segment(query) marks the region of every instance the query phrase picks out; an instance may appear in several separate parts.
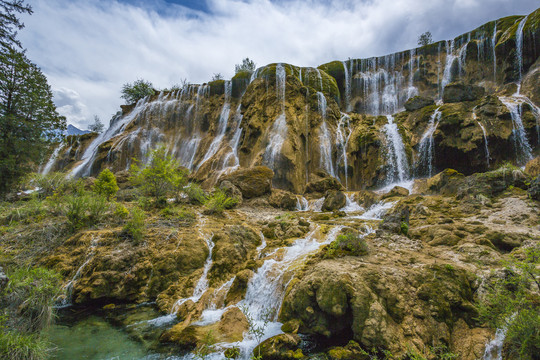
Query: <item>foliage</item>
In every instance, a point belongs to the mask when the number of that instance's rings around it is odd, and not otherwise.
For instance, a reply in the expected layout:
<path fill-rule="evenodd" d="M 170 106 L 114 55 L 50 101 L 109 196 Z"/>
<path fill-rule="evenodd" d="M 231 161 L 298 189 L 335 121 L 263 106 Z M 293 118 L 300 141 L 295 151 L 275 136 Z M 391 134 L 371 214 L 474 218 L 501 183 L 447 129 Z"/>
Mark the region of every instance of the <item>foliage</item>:
<path fill-rule="evenodd" d="M 19 333 L 19 332 L 2 329 L 0 332 L 0 358 L 8 360 L 43 360 L 48 358 L 51 351 L 51 344 L 36 334 Z"/>
<path fill-rule="evenodd" d="M 225 350 L 224 355 L 226 359 L 235 359 L 239 357 L 240 355 L 240 349 L 237 347 L 233 347 Z"/>
<path fill-rule="evenodd" d="M 103 195 L 84 193 L 82 194 L 73 194 L 65 197 L 66 207 L 65 214 L 71 229 L 74 231 L 86 226 L 91 226 L 101 221 L 108 207 L 106 199 Z"/>
<path fill-rule="evenodd" d="M 46 197 L 54 195 L 56 193 L 64 193 L 69 190 L 75 188 L 75 181 L 72 179 L 66 177 L 66 174 L 59 172 L 54 172 L 46 174 L 31 173 L 27 176 L 23 182 L 23 185 L 28 188 L 35 187 L 40 189 L 38 194 L 41 196 Z"/>
<path fill-rule="evenodd" d="M 403 221 L 402 221 L 400 225 L 400 230 L 403 235 L 407 236 L 409 231 L 409 226 L 407 222 Z"/>
<path fill-rule="evenodd" d="M 53 318 L 52 308 L 54 301 L 54 296 L 60 291 L 60 275 L 51 270 L 39 267 L 34 269 L 20 268 L 8 274 L 9 282 L 4 292 L 8 305 L 16 310 L 19 318 L 21 319 L 17 324 L 19 329 L 23 331 L 38 331 L 48 326 L 51 322 Z"/>
<path fill-rule="evenodd" d="M 509 358 L 524 359 L 533 359 L 535 354 L 540 354 L 540 246 L 527 248 L 521 258 L 516 255 L 510 255 L 509 260 L 503 261 L 504 272 L 489 284 L 481 302 L 477 306 L 480 320 L 486 323 L 493 329 L 507 328 L 505 347 L 509 354 Z"/>
<path fill-rule="evenodd" d="M 138 207 L 131 208 L 131 216 L 125 225 L 123 229 L 123 233 L 133 239 L 135 243 L 139 243 L 142 239 L 144 235 L 145 225 L 145 214 L 143 210 Z"/>
<path fill-rule="evenodd" d="M 5 207 L 1 213 L 0 218 L 0 223 L 6 224 L 10 224 L 13 222 L 19 222 L 21 221 L 29 223 L 32 222 L 36 222 L 40 220 L 47 214 L 47 210 L 43 201 L 36 196 L 32 196 L 30 200 L 18 202 Z"/>
<path fill-rule="evenodd" d="M 139 100 L 149 95 L 154 95 L 155 91 L 151 82 L 142 79 L 138 79 L 132 83 L 127 83 L 123 85 L 121 92 L 122 93 L 121 98 L 125 100 L 126 104 L 130 104 L 135 103 Z"/>
<path fill-rule="evenodd" d="M 129 212 L 126 207 L 122 204 L 117 204 L 114 213 L 114 215 L 116 218 L 125 219 L 129 216 Z"/>
<path fill-rule="evenodd" d="M 24 24 L 17 18 L 16 13 L 23 13 L 32 14 L 32 9 L 30 5 L 24 4 L 24 0 L 0 0 L 0 44 L 3 50 L 7 48 L 17 47 L 21 47 L 20 42 L 16 39 L 17 31 L 23 28 Z"/>
<path fill-rule="evenodd" d="M 204 204 L 206 201 L 206 196 L 202 188 L 198 184 L 194 183 L 190 183 L 189 185 L 184 188 L 184 191 L 188 197 L 189 202 L 193 204 Z"/>
<path fill-rule="evenodd" d="M 222 214 L 225 209 L 230 209 L 234 207 L 238 202 L 238 200 L 234 198 L 228 197 L 224 191 L 220 189 L 216 189 L 213 193 L 211 197 L 207 199 L 205 203 L 205 208 L 206 206 L 208 212 L 214 214 Z"/>
<path fill-rule="evenodd" d="M 99 117 L 96 114 L 94 117 L 94 122 L 89 126 L 89 130 L 92 132 L 98 133 L 98 134 L 102 133 L 104 129 L 104 125 L 101 121 Z"/>
<path fill-rule="evenodd" d="M 207 358 L 214 350 L 214 346 L 213 345 L 215 341 L 214 337 L 213 336 L 212 331 L 208 331 L 210 332 L 207 332 L 201 344 L 198 345 L 194 352 L 195 358 L 198 359 L 203 360 Z"/>
<path fill-rule="evenodd" d="M 116 179 L 115 175 L 108 169 L 104 169 L 98 176 L 96 181 L 93 187 L 93 191 L 101 195 L 106 196 L 109 202 L 112 197 L 114 197 L 119 189 Z"/>
<path fill-rule="evenodd" d="M 168 206 L 160 211 L 161 216 L 169 220 L 172 220 L 180 222 L 186 225 L 192 224 L 195 221 L 196 217 L 195 213 L 187 209 L 181 208 L 180 209 L 172 206 Z"/>
<path fill-rule="evenodd" d="M 211 81 L 223 80 L 223 75 L 220 73 L 214 73 L 212 77 Z"/>
<path fill-rule="evenodd" d="M 335 241 L 331 243 L 327 250 L 327 256 L 334 256 L 338 251 L 345 252 L 349 255 L 358 256 L 364 255 L 368 253 L 368 248 L 367 244 L 364 239 L 360 234 L 352 232 L 347 233 L 338 236 Z"/>
<path fill-rule="evenodd" d="M 183 189 L 186 183 L 186 177 L 187 173 L 176 160 L 166 153 L 165 147 L 161 146 L 151 152 L 150 157 L 150 162 L 144 167 L 139 167 L 137 163 L 132 165 L 130 171 L 131 175 L 130 179 L 134 185 L 138 186 L 145 195 L 153 197 L 157 201 L 169 195 L 173 194 L 178 197 L 180 193 Z"/>
<path fill-rule="evenodd" d="M 426 32 L 420 35 L 417 42 L 419 46 L 425 46 L 430 44 L 433 42 L 432 38 L 432 34 L 428 31 L 426 31 Z"/>
<path fill-rule="evenodd" d="M 65 118 L 58 114 L 52 99 L 53 95 L 46 78 L 39 68 L 29 60 L 24 53 L 8 48 L 0 53 L 0 135 L 0 188 L 0 194 L 7 192 L 20 178 L 45 159 L 53 143 L 58 141 L 61 133 L 65 128 Z"/>
<path fill-rule="evenodd" d="M 240 307 L 240 309 L 245 315 L 248 322 L 248 333 L 254 340 L 255 338 L 256 343 L 260 345 L 262 338 L 265 334 L 265 330 L 269 323 L 272 319 L 273 311 L 270 309 L 265 309 L 262 314 L 261 319 L 258 321 L 253 317 L 249 311 L 249 308 L 245 305 Z M 252 359 L 257 360 L 263 360 L 260 351 L 260 347 L 257 347 L 258 351 L 258 354 L 253 353 Z"/>
<path fill-rule="evenodd" d="M 242 60 L 242 64 L 236 64 L 235 67 L 235 74 L 239 73 L 240 72 L 251 72 L 255 71 L 256 67 L 256 65 L 253 61 L 246 57 L 246 58 Z"/>

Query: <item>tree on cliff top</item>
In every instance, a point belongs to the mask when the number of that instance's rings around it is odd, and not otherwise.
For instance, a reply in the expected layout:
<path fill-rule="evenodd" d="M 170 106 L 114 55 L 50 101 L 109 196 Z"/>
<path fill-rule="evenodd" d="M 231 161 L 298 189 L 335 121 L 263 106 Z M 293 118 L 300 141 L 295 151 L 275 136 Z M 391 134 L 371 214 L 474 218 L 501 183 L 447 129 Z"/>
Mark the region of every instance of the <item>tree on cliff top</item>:
<path fill-rule="evenodd" d="M 235 72 L 236 74 L 240 72 L 248 72 L 252 73 L 256 68 L 256 64 L 251 60 L 248 58 L 246 58 L 242 60 L 242 64 L 236 64 L 235 67 Z"/>
<path fill-rule="evenodd" d="M 421 46 L 425 46 L 430 44 L 433 42 L 432 38 L 432 34 L 428 31 L 419 36 L 418 41 L 418 45 Z"/>
<path fill-rule="evenodd" d="M 16 49 L 21 45 L 15 38 L 17 29 L 22 28 L 22 23 L 16 18 L 15 13 L 31 13 L 31 8 L 22 1 L 0 1 L 0 39 L 2 51 L 0 55 L 0 194 L 3 194 L 25 174 L 41 163 L 48 154 L 52 143 L 58 141 L 65 126 L 65 118 L 58 114 L 52 99 L 53 95 L 46 78 L 39 68 L 26 57 L 25 53 Z"/>
<path fill-rule="evenodd" d="M 130 104 L 135 103 L 139 100 L 149 95 L 154 95 L 155 91 L 151 82 L 142 79 L 138 79 L 132 83 L 128 83 L 124 84 L 121 91 L 122 95 L 121 96 L 126 102 L 126 104 Z"/>

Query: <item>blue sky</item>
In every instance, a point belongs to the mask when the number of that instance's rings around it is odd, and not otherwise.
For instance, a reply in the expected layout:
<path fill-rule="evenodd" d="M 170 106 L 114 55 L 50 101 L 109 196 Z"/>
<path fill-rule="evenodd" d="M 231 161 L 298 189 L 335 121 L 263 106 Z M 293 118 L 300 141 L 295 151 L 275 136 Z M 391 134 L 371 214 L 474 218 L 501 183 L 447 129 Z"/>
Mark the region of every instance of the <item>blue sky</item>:
<path fill-rule="evenodd" d="M 218 71 L 229 79 L 233 74 L 235 65 L 248 56 L 260 66 L 274 62 L 285 62 L 303 66 L 316 66 L 329 61 L 382 55 L 415 47 L 418 35 L 428 30 L 432 32 L 435 41 L 449 39 L 475 28 L 491 20 L 505 16 L 530 13 L 540 5 L 535 0 L 240 0 L 31 0 L 35 14 L 22 18 L 27 27 L 20 32 L 20 38 L 29 56 L 46 74 L 53 89 L 58 110 L 68 118 L 68 122 L 82 128 L 91 123 L 94 115 L 98 115 L 106 124 L 122 103 L 120 92 L 122 84 L 141 78 L 152 81 L 157 88 L 168 87 L 185 79 L 192 83 L 206 82 Z"/>

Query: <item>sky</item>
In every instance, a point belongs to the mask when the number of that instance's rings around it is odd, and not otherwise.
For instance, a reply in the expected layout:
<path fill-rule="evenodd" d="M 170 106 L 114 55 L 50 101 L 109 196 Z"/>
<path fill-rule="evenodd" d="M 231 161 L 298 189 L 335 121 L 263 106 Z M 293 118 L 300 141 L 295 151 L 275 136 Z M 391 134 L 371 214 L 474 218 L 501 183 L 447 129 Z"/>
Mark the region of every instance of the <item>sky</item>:
<path fill-rule="evenodd" d="M 214 73 L 220 73 L 227 79 L 234 75 L 234 66 L 247 56 L 260 66 L 275 62 L 284 62 L 302 66 L 316 66 L 330 61 L 383 55 L 416 47 L 417 36 L 426 31 L 431 31 L 434 41 L 450 39 L 500 17 L 529 14 L 539 6 L 536 0 L 234 0 L 28 0 L 35 14 L 22 16 L 26 27 L 18 33 L 28 57 L 42 69 L 49 81 L 59 113 L 66 116 L 69 123 L 86 130 L 96 114 L 108 127 L 109 119 L 120 109 L 122 85 L 140 79 L 151 81 L 157 89 L 169 87 L 185 79 L 191 83 L 208 82 Z"/>

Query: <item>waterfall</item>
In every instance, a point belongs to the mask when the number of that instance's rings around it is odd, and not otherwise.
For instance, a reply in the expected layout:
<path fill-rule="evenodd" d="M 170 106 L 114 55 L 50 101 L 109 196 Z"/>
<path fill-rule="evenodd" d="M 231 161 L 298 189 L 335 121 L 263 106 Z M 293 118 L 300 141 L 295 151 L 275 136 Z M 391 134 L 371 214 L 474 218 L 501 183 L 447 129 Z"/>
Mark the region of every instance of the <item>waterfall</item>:
<path fill-rule="evenodd" d="M 384 131 L 386 139 L 387 167 L 388 167 L 387 176 L 387 181 L 389 184 L 396 183 L 400 183 L 408 180 L 410 172 L 409 166 L 404 144 L 400 133 L 397 124 L 395 124 L 393 116 L 387 115 L 388 122 L 384 127 Z"/>
<path fill-rule="evenodd" d="M 433 174 L 434 148 L 434 140 L 433 135 L 436 130 L 441 117 L 440 106 L 434 112 L 430 118 L 427 129 L 425 131 L 419 143 L 419 160 L 417 166 L 417 170 L 420 175 L 431 177 Z"/>
<path fill-rule="evenodd" d="M 523 34 L 523 30 L 528 18 L 527 14 L 520 22 L 517 29 L 516 34 L 516 59 L 518 67 L 519 73 L 517 93 L 518 95 L 520 92 L 521 84 L 523 68 Z"/>
<path fill-rule="evenodd" d="M 495 21 L 494 29 L 491 42 L 492 44 L 493 67 L 493 81 L 496 82 L 496 48 L 497 40 L 496 42 L 497 34 L 497 21 Z"/>
<path fill-rule="evenodd" d="M 219 149 L 225 135 L 229 118 L 230 112 L 230 104 L 232 88 L 232 81 L 225 81 L 224 86 L 224 90 L 225 94 L 224 99 L 224 103 L 220 115 L 218 122 L 218 127 L 214 138 L 201 162 L 197 165 L 197 170 L 207 161 L 213 157 Z"/>
<path fill-rule="evenodd" d="M 320 162 L 320 166 L 325 170 L 333 177 L 337 177 L 334 171 L 332 156 L 332 139 L 326 122 L 327 112 L 327 102 L 325 97 L 323 93 L 317 91 L 318 104 L 318 108 L 322 118 L 322 123 L 319 136 L 320 148 L 321 155 Z"/>
<path fill-rule="evenodd" d="M 287 133 L 287 125 L 285 111 L 286 74 L 285 69 L 281 63 L 276 66 L 276 85 L 277 101 L 281 103 L 281 113 L 275 121 L 270 130 L 268 144 L 265 151 L 264 158 L 269 167 L 273 169 L 275 168 L 275 161 L 277 156 L 281 153 L 281 149 L 286 139 Z"/>
<path fill-rule="evenodd" d="M 452 77 L 451 70 L 453 62 L 456 58 L 457 57 L 453 54 L 454 48 L 454 40 L 449 40 L 451 41 L 446 41 L 446 46 L 447 52 L 444 70 L 443 73 L 442 86 L 442 90 L 452 81 Z"/>
<path fill-rule="evenodd" d="M 488 144 L 488 140 L 487 133 L 485 128 L 477 118 L 477 116 L 475 112 L 476 107 L 474 108 L 473 109 L 473 119 L 475 120 L 482 130 L 484 139 L 484 143 L 486 158 L 487 167 L 489 168 L 490 164 L 490 156 Z"/>
<path fill-rule="evenodd" d="M 297 211 L 308 211 L 309 209 L 309 204 L 308 200 L 304 197 L 299 195 L 296 196 L 297 201 L 296 208 Z"/>
<path fill-rule="evenodd" d="M 345 108 L 347 112 L 348 112 L 352 111 L 351 100 L 351 75 L 353 74 L 349 74 L 349 72 L 347 66 L 345 62 L 342 62 L 344 70 L 345 94 Z"/>
<path fill-rule="evenodd" d="M 413 72 L 414 67 L 414 63 L 416 54 L 416 49 L 412 49 L 410 50 L 409 69 L 409 80 L 407 98 L 411 98 L 417 95 L 418 95 L 418 90 L 413 84 L 414 70 Z"/>
<path fill-rule="evenodd" d="M 42 176 L 43 175 L 47 175 L 50 171 L 55 163 L 61 150 L 64 146 L 65 145 L 62 141 L 54 150 L 51 156 L 41 171 Z"/>
<path fill-rule="evenodd" d="M 507 328 L 505 327 L 501 329 L 497 329 L 494 339 L 492 340 L 486 345 L 483 357 L 483 360 L 502 360 L 502 353 L 504 340 L 506 335 Z"/>
<path fill-rule="evenodd" d="M 336 146 L 338 150 L 338 157 L 337 166 L 343 163 L 345 183 L 345 188 L 348 189 L 348 162 L 347 151 L 349 140 L 352 134 L 352 131 L 350 127 L 350 117 L 346 114 L 342 113 L 341 117 L 336 130 Z"/>
<path fill-rule="evenodd" d="M 524 128 L 521 115 L 522 103 L 519 96 L 515 96 L 511 97 L 499 97 L 499 99 L 507 108 L 510 112 L 512 121 L 513 128 L 512 132 L 513 134 L 514 144 L 516 155 L 516 162 L 520 165 L 525 165 L 532 157 L 532 149 L 528 140 L 525 128 Z"/>
<path fill-rule="evenodd" d="M 346 199 L 346 203 L 345 207 L 344 207 L 339 210 L 346 212 L 346 213 L 353 212 L 364 211 L 365 209 L 356 202 L 353 197 L 353 194 L 345 193 Z"/>
<path fill-rule="evenodd" d="M 459 70 L 458 72 L 460 77 L 465 75 L 465 70 L 467 51 L 467 46 L 470 41 L 470 32 L 468 35 L 468 39 L 467 43 L 460 48 L 457 59 L 458 59 L 458 66 Z"/>

